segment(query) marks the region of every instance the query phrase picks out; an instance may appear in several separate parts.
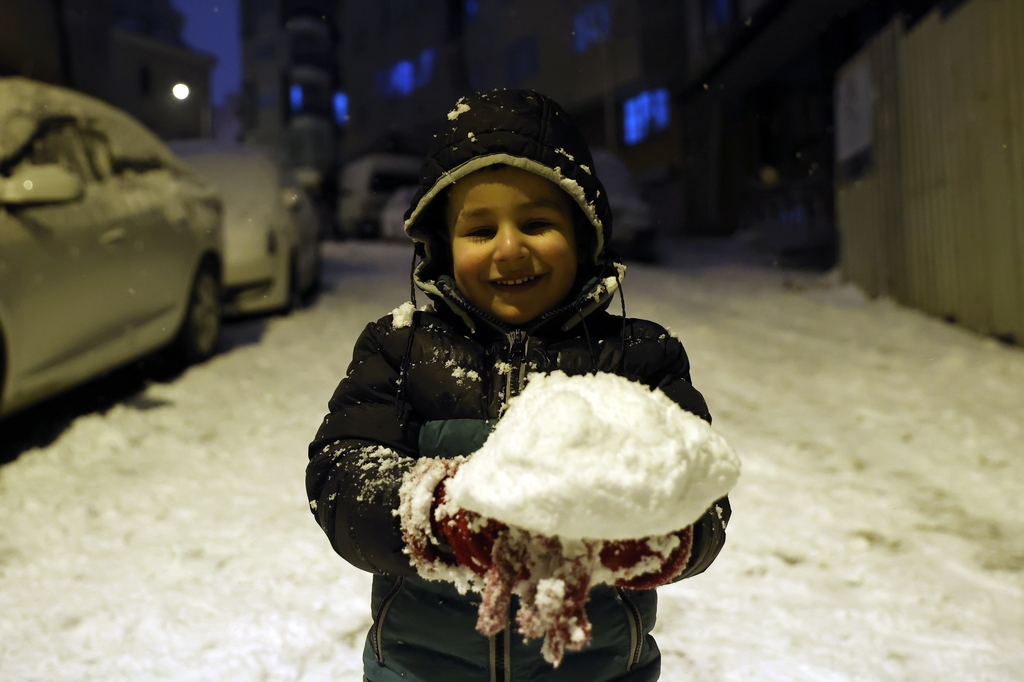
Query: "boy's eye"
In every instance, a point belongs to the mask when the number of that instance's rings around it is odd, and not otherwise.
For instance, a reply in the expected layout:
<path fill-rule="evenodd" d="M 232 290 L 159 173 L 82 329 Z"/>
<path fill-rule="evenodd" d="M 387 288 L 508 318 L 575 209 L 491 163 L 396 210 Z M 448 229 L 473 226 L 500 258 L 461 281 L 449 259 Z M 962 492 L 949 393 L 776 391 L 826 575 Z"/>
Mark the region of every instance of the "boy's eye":
<path fill-rule="evenodd" d="M 532 220 L 526 223 L 525 229 L 532 231 L 539 231 L 548 228 L 553 224 L 549 221 L 544 219 L 535 219 L 537 220 Z"/>
<path fill-rule="evenodd" d="M 488 238 L 494 235 L 495 231 L 494 228 L 488 227 L 479 227 L 468 230 L 465 236 L 475 238 Z"/>

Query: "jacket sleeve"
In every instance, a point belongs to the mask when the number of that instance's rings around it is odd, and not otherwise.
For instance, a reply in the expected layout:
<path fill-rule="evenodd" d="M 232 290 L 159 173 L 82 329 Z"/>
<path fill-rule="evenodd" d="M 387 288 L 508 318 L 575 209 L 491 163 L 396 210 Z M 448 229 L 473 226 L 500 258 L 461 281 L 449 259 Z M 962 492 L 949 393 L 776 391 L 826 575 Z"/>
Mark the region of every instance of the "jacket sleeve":
<path fill-rule="evenodd" d="M 680 341 L 666 332 L 663 338 L 664 360 L 660 368 L 660 379 L 657 375 L 651 383 L 682 407 L 711 423 L 711 416 L 703 396 L 692 386 L 688 358 Z M 727 526 L 731 515 L 731 506 L 727 496 L 716 501 L 694 525 L 693 543 L 689 562 L 684 570 L 676 580 L 692 577 L 705 571 L 717 557 L 725 543 Z"/>
<path fill-rule="evenodd" d="M 694 576 L 704 572 L 715 560 L 724 545 L 726 537 L 726 530 L 731 514 L 731 506 L 727 496 L 718 500 L 694 525 L 693 541 L 690 558 L 685 569 L 673 582 Z"/>
<path fill-rule="evenodd" d="M 409 329 L 395 330 L 387 318 L 366 327 L 356 344 L 352 362 L 329 403 L 329 411 L 309 449 L 309 462 L 306 472 L 306 487 L 311 510 L 336 552 L 356 567 L 371 572 L 406 576 L 415 572 L 405 554 L 398 517 L 393 513 L 399 506 L 399 490 L 404 476 L 419 455 L 417 446 L 419 423 L 398 393 L 400 366 L 407 342 Z"/>

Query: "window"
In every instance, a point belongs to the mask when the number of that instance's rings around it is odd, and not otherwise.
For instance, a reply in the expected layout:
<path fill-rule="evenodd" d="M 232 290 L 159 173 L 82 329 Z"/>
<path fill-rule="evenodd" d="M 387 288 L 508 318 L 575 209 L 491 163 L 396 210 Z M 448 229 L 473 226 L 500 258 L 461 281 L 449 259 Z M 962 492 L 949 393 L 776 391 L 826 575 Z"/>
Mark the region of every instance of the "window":
<path fill-rule="evenodd" d="M 426 48 L 414 59 L 401 60 L 387 69 L 379 69 L 375 74 L 375 84 L 377 93 L 387 98 L 394 98 L 407 97 L 416 90 L 425 86 L 431 81 L 437 52 L 432 48 Z"/>
<path fill-rule="evenodd" d="M 623 105 L 623 139 L 626 145 L 635 145 L 647 139 L 651 134 L 668 128 L 670 123 L 670 104 L 668 91 L 664 88 L 660 88 L 643 92 L 625 101 Z"/>
<path fill-rule="evenodd" d="M 83 140 L 89 162 L 94 175 L 101 179 L 111 177 L 113 173 L 113 162 L 108 139 L 104 133 L 97 130 L 88 129 L 83 131 Z"/>
<path fill-rule="evenodd" d="M 610 0 L 600 0 L 589 5 L 573 16 L 573 26 L 574 50 L 578 52 L 586 52 L 593 44 L 605 41 L 611 36 L 612 10 Z"/>
<path fill-rule="evenodd" d="M 706 17 L 709 24 L 714 26 L 721 27 L 728 26 L 732 20 L 732 4 L 733 0 L 706 0 Z"/>
<path fill-rule="evenodd" d="M 434 48 L 426 48 L 419 54 L 415 75 L 415 87 L 418 88 L 424 86 L 431 81 L 436 54 Z"/>
<path fill-rule="evenodd" d="M 60 120 L 44 123 L 33 142 L 27 160 L 33 165 L 47 165 L 56 164 L 77 175 L 84 180 L 94 179 L 80 134 L 72 122 Z"/>
<path fill-rule="evenodd" d="M 288 105 L 287 114 L 291 116 L 300 115 L 310 115 L 332 120 L 335 116 L 335 94 L 327 82 L 317 79 L 297 78 L 287 83 L 286 93 Z"/>
<path fill-rule="evenodd" d="M 335 92 L 333 99 L 333 105 L 335 122 L 339 125 L 345 125 L 348 121 L 349 116 L 348 109 L 348 98 L 346 93 L 342 92 Z"/>
<path fill-rule="evenodd" d="M 528 36 L 517 41 L 510 46 L 507 51 L 508 65 L 507 76 L 510 85 L 517 85 L 538 75 L 539 70 L 538 42 L 536 36 Z"/>
<path fill-rule="evenodd" d="M 408 60 L 403 60 L 394 65 L 389 72 L 389 76 L 388 85 L 392 92 L 396 93 L 401 96 L 407 96 L 413 91 L 415 80 L 415 67 L 412 61 Z"/>

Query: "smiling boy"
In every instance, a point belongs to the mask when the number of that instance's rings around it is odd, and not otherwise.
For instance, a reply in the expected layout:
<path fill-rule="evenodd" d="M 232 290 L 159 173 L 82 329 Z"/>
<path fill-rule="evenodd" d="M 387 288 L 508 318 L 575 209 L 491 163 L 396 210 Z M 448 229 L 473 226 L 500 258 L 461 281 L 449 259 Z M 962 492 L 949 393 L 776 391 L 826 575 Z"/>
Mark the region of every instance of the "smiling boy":
<path fill-rule="evenodd" d="M 337 553 L 358 568 L 374 573 L 371 606 L 373 621 L 364 650 L 364 679 L 370 682 L 544 681 L 651 682 L 659 678 L 661 656 L 651 633 L 656 613 L 656 586 L 702 573 L 722 548 L 730 510 L 725 498 L 681 534 L 678 551 L 657 559 L 626 541 L 602 562 L 608 569 L 643 566 L 644 573 L 565 598 L 592 625 L 592 637 L 566 641 L 564 627 L 548 634 L 565 656 L 555 668 L 542 656 L 540 640 L 525 641 L 511 631 L 520 610 L 517 597 L 509 600 L 503 627 L 477 632 L 480 594 L 459 592 L 454 585 L 495 569 L 503 524 L 443 512 L 444 482 L 464 456 L 472 456 L 532 373 L 565 372 L 568 376 L 607 371 L 660 390 L 684 408 L 710 421 L 706 403 L 690 381 L 689 362 L 680 342 L 657 323 L 607 313 L 624 269 L 604 247 L 612 229 L 612 215 L 584 138 L 569 116 L 555 102 L 530 90 L 484 93 L 460 100 L 423 165 L 420 188 L 407 214 L 406 230 L 418 245 L 413 284 L 431 298 L 435 309 L 387 316 L 368 324 L 356 344 L 351 365 L 330 401 L 328 413 L 310 447 L 306 481 L 311 510 Z"/>
<path fill-rule="evenodd" d="M 477 171 L 455 184 L 449 194 L 447 216 L 455 282 L 459 290 L 472 304 L 511 324 L 524 324 L 552 309 L 568 295 L 576 277 L 577 261 L 573 214 L 569 197 L 552 183 L 533 173 L 511 166 L 497 166 Z"/>

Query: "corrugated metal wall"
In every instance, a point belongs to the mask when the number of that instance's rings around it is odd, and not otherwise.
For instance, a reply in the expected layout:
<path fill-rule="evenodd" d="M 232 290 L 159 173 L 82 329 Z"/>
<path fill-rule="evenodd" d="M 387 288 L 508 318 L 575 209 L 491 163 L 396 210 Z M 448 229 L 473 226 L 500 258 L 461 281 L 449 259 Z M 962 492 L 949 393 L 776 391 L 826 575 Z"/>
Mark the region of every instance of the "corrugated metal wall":
<path fill-rule="evenodd" d="M 839 72 L 839 83 L 867 62 L 871 76 L 873 133 L 869 153 L 857 165 L 842 159 L 837 167 L 837 218 L 845 276 L 873 295 L 885 295 L 981 331 L 1024 343 L 1024 40 L 1024 3 L 1019 0 L 971 0 L 947 18 L 936 11 L 906 32 L 898 20 L 883 31 Z"/>

